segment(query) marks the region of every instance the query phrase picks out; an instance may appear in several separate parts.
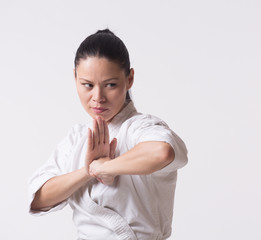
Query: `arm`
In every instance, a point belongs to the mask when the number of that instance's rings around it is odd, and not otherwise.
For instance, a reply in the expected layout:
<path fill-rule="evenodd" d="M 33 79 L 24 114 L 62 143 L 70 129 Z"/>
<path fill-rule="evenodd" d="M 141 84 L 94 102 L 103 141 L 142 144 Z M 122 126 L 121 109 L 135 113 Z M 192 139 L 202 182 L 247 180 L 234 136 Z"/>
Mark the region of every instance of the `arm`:
<path fill-rule="evenodd" d="M 49 180 L 36 192 L 35 197 L 31 205 L 31 210 L 38 211 L 44 208 L 51 207 L 55 206 L 69 197 L 78 189 L 85 183 L 91 179 L 91 176 L 87 172 L 85 167 L 81 168 L 81 169 L 62 175 L 54 177 Z"/>
<path fill-rule="evenodd" d="M 133 148 L 124 154 L 108 162 L 109 158 L 101 158 L 91 163 L 90 168 L 91 172 L 95 175 L 102 179 L 109 179 L 110 176 L 124 175 L 135 175 L 150 174 L 156 171 L 161 169 L 166 166 L 174 160 L 175 154 L 173 149 L 168 143 L 162 142 L 154 141 L 152 142 L 143 142 L 138 144 Z"/>
<path fill-rule="evenodd" d="M 161 169 L 170 163 L 174 160 L 174 151 L 172 147 L 167 143 L 154 141 L 156 142 L 143 142 L 138 144 L 133 148 L 124 154 L 116 158 L 112 161 L 107 161 L 104 166 L 105 171 L 107 171 L 112 174 L 117 175 L 124 175 L 122 174 L 131 175 L 135 175 L 150 174 L 156 171 Z"/>
<path fill-rule="evenodd" d="M 102 157 L 114 156 L 116 145 L 117 143 L 115 138 L 110 144 L 109 141 L 109 133 L 107 124 L 100 118 L 93 120 L 93 133 L 89 128 L 88 133 L 88 140 L 85 163 L 85 166 L 80 169 L 73 171 L 69 173 L 54 177 L 48 180 L 36 193 L 33 201 L 31 205 L 31 209 L 37 211 L 46 208 L 50 208 L 60 203 L 69 197 L 77 190 L 86 183 L 93 177 L 89 173 L 88 168 L 90 163 L 95 159 Z M 100 179 L 97 177 L 98 181 Z"/>

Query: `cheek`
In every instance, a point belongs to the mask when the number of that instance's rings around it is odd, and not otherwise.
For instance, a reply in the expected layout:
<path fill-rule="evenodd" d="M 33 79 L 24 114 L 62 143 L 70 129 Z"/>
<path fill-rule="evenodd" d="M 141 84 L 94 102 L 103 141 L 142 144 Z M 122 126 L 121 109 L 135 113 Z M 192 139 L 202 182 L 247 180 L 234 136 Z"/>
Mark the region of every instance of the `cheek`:
<path fill-rule="evenodd" d="M 119 88 L 118 89 L 116 94 L 118 97 L 122 97 L 126 95 L 127 91 L 126 86 L 124 85 Z"/>
<path fill-rule="evenodd" d="M 91 95 L 90 93 L 86 91 L 86 89 L 81 86 L 79 87 L 77 87 L 77 92 L 80 99 L 82 103 L 88 103 L 86 102 L 90 101 Z"/>
<path fill-rule="evenodd" d="M 110 99 L 119 104 L 121 104 L 122 101 L 125 100 L 126 93 L 124 89 L 120 89 L 116 91 L 111 94 L 110 95 Z"/>

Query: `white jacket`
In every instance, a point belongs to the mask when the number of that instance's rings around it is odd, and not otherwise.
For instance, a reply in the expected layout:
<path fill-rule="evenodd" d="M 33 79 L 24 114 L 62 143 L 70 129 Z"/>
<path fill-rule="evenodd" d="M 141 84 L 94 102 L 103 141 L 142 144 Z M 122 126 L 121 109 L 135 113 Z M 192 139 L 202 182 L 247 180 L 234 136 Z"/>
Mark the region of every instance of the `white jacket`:
<path fill-rule="evenodd" d="M 79 239 L 103 240 L 103 239 L 122 240 L 160 240 L 165 239 L 170 236 L 173 211 L 174 198 L 177 176 L 177 170 L 187 164 L 187 150 L 183 142 L 163 121 L 156 117 L 149 115 L 138 113 L 135 108 L 131 100 L 126 107 L 118 114 L 114 117 L 109 126 L 110 139 L 117 138 L 117 143 L 116 156 L 121 155 L 129 150 L 139 143 L 146 141 L 163 141 L 169 143 L 173 148 L 175 152 L 175 160 L 162 169 L 151 174 L 147 175 L 125 175 L 117 176 L 112 186 L 104 185 L 94 179 L 89 182 L 78 190 L 70 197 L 66 200 L 53 208 L 38 212 L 34 212 L 30 209 L 30 213 L 36 215 L 41 215 L 61 209 L 62 209 L 68 202 L 73 210 L 73 219 L 78 231 L 78 235 Z M 53 152 L 48 161 L 39 170 L 34 173 L 29 182 L 29 206 L 31 203 L 35 194 L 47 180 L 55 176 L 67 173 L 78 169 L 84 166 L 87 143 L 87 130 L 92 127 L 91 124 L 78 124 L 72 127 L 66 138 L 61 141 Z"/>

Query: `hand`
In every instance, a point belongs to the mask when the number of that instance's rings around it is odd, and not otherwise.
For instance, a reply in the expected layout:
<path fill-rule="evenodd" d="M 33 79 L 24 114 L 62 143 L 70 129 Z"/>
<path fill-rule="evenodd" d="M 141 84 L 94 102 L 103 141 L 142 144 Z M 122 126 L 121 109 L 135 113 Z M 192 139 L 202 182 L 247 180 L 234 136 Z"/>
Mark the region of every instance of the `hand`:
<path fill-rule="evenodd" d="M 89 171 L 89 165 L 91 164 L 93 160 L 101 158 L 106 157 L 114 158 L 117 142 L 117 139 L 113 139 L 110 144 L 109 141 L 109 131 L 107 123 L 102 119 L 99 116 L 98 118 L 93 120 L 93 133 L 91 129 L 88 129 L 88 142 L 86 156 L 86 160 L 85 165 L 86 167 L 88 173 Z"/>
<path fill-rule="evenodd" d="M 101 158 L 97 160 L 92 161 L 92 162 L 89 167 L 89 172 L 91 176 L 96 178 L 97 180 L 106 185 L 112 185 L 114 181 L 115 176 L 110 174 L 105 171 L 104 165 L 106 162 L 111 160 L 111 158 L 107 157 L 103 158 Z"/>

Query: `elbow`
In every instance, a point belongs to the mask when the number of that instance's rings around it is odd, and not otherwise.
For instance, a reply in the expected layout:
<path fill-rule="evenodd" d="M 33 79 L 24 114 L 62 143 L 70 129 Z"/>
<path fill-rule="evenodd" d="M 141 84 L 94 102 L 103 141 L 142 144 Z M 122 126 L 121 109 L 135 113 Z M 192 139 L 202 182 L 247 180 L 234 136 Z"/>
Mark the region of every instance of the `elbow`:
<path fill-rule="evenodd" d="M 43 206 L 42 206 L 40 201 L 39 198 L 39 193 L 38 191 L 35 195 L 35 196 L 32 202 L 30 207 L 31 211 L 35 212 L 40 211 L 42 210 Z"/>
<path fill-rule="evenodd" d="M 30 209 L 31 212 L 45 212 L 50 210 L 50 209 L 54 207 L 55 206 L 48 206 L 35 201 L 34 200 L 31 204 Z"/>
<path fill-rule="evenodd" d="M 171 145 L 165 142 L 161 142 L 158 146 L 157 150 L 157 160 L 159 169 L 158 170 L 163 168 L 165 167 L 174 161 L 175 161 L 174 165 L 173 165 L 172 169 L 179 169 L 183 167 L 187 164 L 188 160 L 187 154 L 187 150 L 184 146 L 184 148 L 178 148 L 178 152 L 176 153 Z"/>
<path fill-rule="evenodd" d="M 39 194 L 40 190 L 38 190 L 35 194 L 33 201 L 31 202 L 30 209 L 33 211 L 39 211 L 41 207 L 40 208 L 39 202 L 39 198 L 40 192 Z"/>
<path fill-rule="evenodd" d="M 174 150 L 170 144 L 163 142 L 160 144 L 159 145 L 159 150 L 157 151 L 158 153 L 158 159 L 163 167 L 167 166 L 169 164 L 173 161 L 175 157 L 175 153 Z"/>
<path fill-rule="evenodd" d="M 46 211 L 52 208 L 54 206 L 46 204 L 45 201 L 43 201 L 41 193 L 41 189 L 39 189 L 36 193 L 34 198 L 30 206 L 30 210 L 33 212 Z"/>

